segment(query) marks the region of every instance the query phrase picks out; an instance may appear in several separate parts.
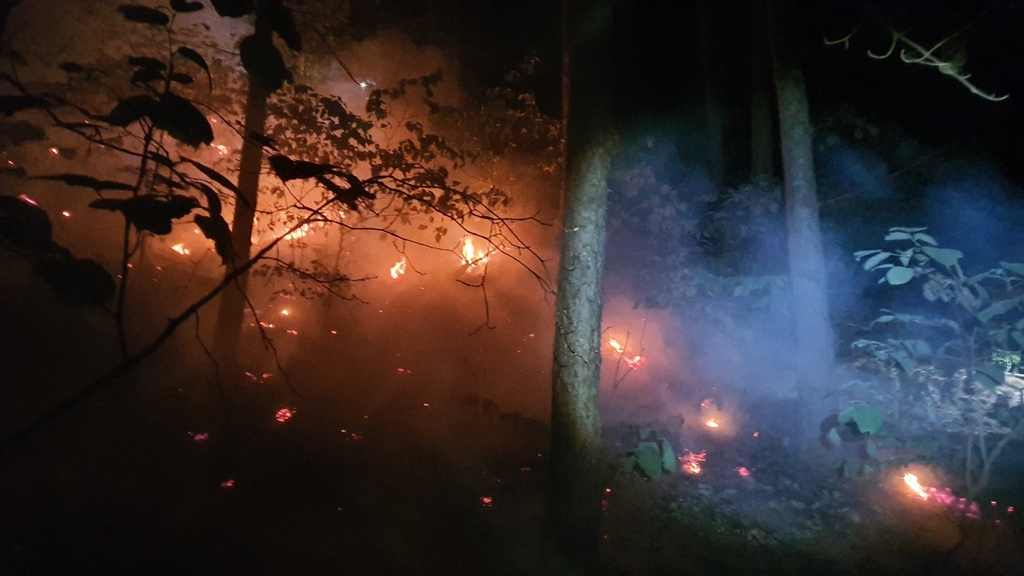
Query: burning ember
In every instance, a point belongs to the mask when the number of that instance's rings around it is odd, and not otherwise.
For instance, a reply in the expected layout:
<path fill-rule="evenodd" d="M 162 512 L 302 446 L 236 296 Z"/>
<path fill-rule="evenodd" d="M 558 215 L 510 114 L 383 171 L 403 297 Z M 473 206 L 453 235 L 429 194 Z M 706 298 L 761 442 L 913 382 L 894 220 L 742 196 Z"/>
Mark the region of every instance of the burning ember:
<path fill-rule="evenodd" d="M 286 422 L 294 416 L 295 410 L 291 408 L 280 408 L 275 414 L 275 420 L 280 423 Z"/>
<path fill-rule="evenodd" d="M 190 250 L 185 247 L 183 243 L 179 243 L 170 247 L 172 250 L 182 255 L 190 255 Z"/>
<path fill-rule="evenodd" d="M 918 477 L 914 474 L 908 472 L 902 477 L 907 486 L 911 488 L 919 498 L 927 500 L 929 496 L 920 483 Z"/>
<path fill-rule="evenodd" d="M 976 502 L 967 502 L 965 498 L 957 498 L 949 487 L 939 490 L 933 487 L 926 487 L 921 484 L 917 475 L 907 472 L 902 478 L 905 483 L 917 497 L 922 500 L 931 502 L 945 508 L 958 510 L 971 519 L 981 519 L 980 508 Z"/>
<path fill-rule="evenodd" d="M 484 496 L 479 499 L 481 506 L 485 507 L 489 507 L 488 508 L 493 506 L 493 497 L 488 496 Z"/>
<path fill-rule="evenodd" d="M 474 247 L 473 238 L 467 235 L 463 240 L 461 251 L 461 263 L 471 269 L 478 264 L 487 262 L 488 252 L 482 250 L 478 250 Z"/>
<path fill-rule="evenodd" d="M 219 484 L 221 488 L 233 488 L 236 482 L 232 479 L 228 479 Z"/>
<path fill-rule="evenodd" d="M 682 470 L 686 473 L 692 475 L 699 475 L 702 471 L 702 463 L 706 461 L 706 451 L 702 451 L 699 453 L 693 453 L 687 450 L 687 454 L 677 457 L 682 466 Z"/>
<path fill-rule="evenodd" d="M 17 197 L 22 201 L 33 206 L 38 206 L 38 204 L 35 200 L 24 194 L 21 194 Z"/>
<path fill-rule="evenodd" d="M 749 477 L 751 473 L 749 469 L 741 466 L 741 467 L 734 468 L 740 477 L 745 478 Z"/>
<path fill-rule="evenodd" d="M 392 266 L 390 270 L 390 274 L 392 278 L 397 279 L 399 275 L 403 275 L 405 273 L 407 265 L 407 260 L 403 255 L 403 258 L 393 266 Z"/>
<path fill-rule="evenodd" d="M 646 360 L 645 358 L 639 355 L 631 356 L 625 355 L 625 346 L 616 339 L 612 337 L 609 337 L 608 342 L 609 346 L 618 353 L 629 368 L 633 370 L 637 370 L 643 365 Z"/>
<path fill-rule="evenodd" d="M 720 423 L 714 418 L 710 418 L 705 422 L 705 426 L 709 428 L 715 429 L 720 427 Z"/>

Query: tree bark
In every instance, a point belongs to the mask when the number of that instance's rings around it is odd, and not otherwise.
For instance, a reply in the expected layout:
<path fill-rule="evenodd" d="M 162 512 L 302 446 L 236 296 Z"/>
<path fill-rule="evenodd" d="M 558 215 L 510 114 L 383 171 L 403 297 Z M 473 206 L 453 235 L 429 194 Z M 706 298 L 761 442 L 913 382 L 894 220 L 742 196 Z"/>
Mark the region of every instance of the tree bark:
<path fill-rule="evenodd" d="M 724 144 L 724 117 L 719 88 L 715 36 L 712 24 L 714 20 L 711 14 L 710 0 L 698 0 L 698 18 L 700 29 L 702 74 L 704 83 L 705 101 L 707 166 L 709 179 L 716 186 L 720 186 L 724 183 L 726 167 Z"/>
<path fill-rule="evenodd" d="M 265 129 L 269 92 L 257 81 L 250 76 L 245 110 L 244 139 L 241 154 L 238 188 L 244 201 L 236 201 L 232 224 L 233 260 L 227 274 L 249 259 L 252 246 L 251 238 L 253 229 L 263 155 L 263 146 L 249 135 L 262 134 Z M 214 340 L 218 356 L 232 368 L 238 360 L 241 327 L 246 303 L 247 273 L 237 276 L 235 286 L 225 289 L 220 298 Z"/>
<path fill-rule="evenodd" d="M 755 0 L 751 9 L 752 44 L 751 57 L 751 86 L 752 90 L 751 107 L 751 181 L 758 183 L 766 183 L 772 178 L 774 154 L 770 78 L 769 46 L 766 21 L 763 2 Z"/>
<path fill-rule="evenodd" d="M 570 2 L 568 25 L 569 56 L 573 66 L 567 129 L 566 190 L 564 226 L 556 308 L 556 328 L 553 371 L 548 527 L 560 552 L 583 574 L 596 574 L 600 533 L 602 477 L 601 434 L 597 400 L 601 366 L 600 343 L 605 232 L 606 228 L 607 178 L 610 164 L 611 106 L 607 64 L 611 44 L 612 0 L 578 0 Z"/>
<path fill-rule="evenodd" d="M 829 318 L 826 271 L 819 215 L 813 157 L 812 133 L 806 89 L 803 73 L 787 42 L 793 39 L 792 31 L 785 29 L 785 15 L 770 9 L 774 79 L 778 104 L 781 147 L 784 173 L 789 267 L 792 290 L 792 314 L 796 339 L 797 385 L 801 414 L 796 414 L 797 438 L 802 446 L 807 447 L 817 434 L 817 421 L 821 400 L 834 359 L 833 336 Z"/>

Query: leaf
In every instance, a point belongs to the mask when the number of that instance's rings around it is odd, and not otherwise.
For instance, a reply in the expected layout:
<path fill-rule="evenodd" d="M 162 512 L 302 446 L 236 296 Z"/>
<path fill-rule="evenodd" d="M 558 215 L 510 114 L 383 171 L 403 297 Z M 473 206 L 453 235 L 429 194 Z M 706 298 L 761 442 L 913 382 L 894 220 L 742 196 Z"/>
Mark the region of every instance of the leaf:
<path fill-rule="evenodd" d="M 922 292 L 925 299 L 930 302 L 933 302 L 938 299 L 939 295 L 940 294 L 936 291 L 940 289 L 938 284 L 933 280 L 928 280 L 922 287 Z"/>
<path fill-rule="evenodd" d="M 885 280 L 891 285 L 901 285 L 910 281 L 914 276 L 914 271 L 913 269 L 900 266 L 894 266 L 888 270 L 885 276 Z"/>
<path fill-rule="evenodd" d="M 623 473 L 629 473 L 633 472 L 637 463 L 636 456 L 630 455 L 621 459 L 619 463 L 619 470 Z"/>
<path fill-rule="evenodd" d="M 660 476 L 662 469 L 661 453 L 656 442 L 644 441 L 639 443 L 633 454 L 636 458 L 637 464 L 646 477 L 654 480 Z"/>
<path fill-rule="evenodd" d="M 828 442 L 834 447 L 839 447 L 842 443 L 839 433 L 838 428 L 832 427 L 826 435 Z"/>
<path fill-rule="evenodd" d="M 334 194 L 336 199 L 344 204 L 353 211 L 358 211 L 358 206 L 357 201 L 362 198 L 374 200 L 374 195 L 365 189 L 361 181 L 353 175 L 339 172 L 335 175 L 347 181 L 349 188 L 342 188 L 330 180 L 325 176 L 321 176 L 316 178 L 318 182 Z"/>
<path fill-rule="evenodd" d="M 44 279 L 60 299 L 72 305 L 79 306 L 100 305 L 108 301 L 114 296 L 116 287 L 113 279 L 108 271 L 100 264 L 90 259 L 77 259 L 68 253 L 66 257 L 47 260 L 41 266 Z"/>
<path fill-rule="evenodd" d="M 142 68 L 135 71 L 132 75 L 130 80 L 132 83 L 143 84 L 156 80 L 164 80 L 164 76 L 160 71 L 150 68 Z"/>
<path fill-rule="evenodd" d="M 261 35 L 253 34 L 242 39 L 239 48 L 242 63 L 251 80 L 258 81 L 268 92 L 274 92 L 281 88 L 285 82 L 292 80 L 292 75 L 287 68 L 279 51 L 269 35 Z"/>
<path fill-rule="evenodd" d="M 1018 307 L 1024 299 L 1024 297 L 1019 297 L 997 301 L 976 314 L 978 319 L 982 324 L 987 324 L 994 318 L 1011 311 Z"/>
<path fill-rule="evenodd" d="M 890 314 L 888 315 L 884 315 L 880 316 L 873 320 L 872 324 L 881 323 L 886 323 L 894 321 L 896 317 Z"/>
<path fill-rule="evenodd" d="M 111 125 L 124 128 L 144 117 L 148 117 L 152 118 L 158 114 L 160 107 L 160 103 L 154 98 L 148 95 L 137 95 L 119 101 L 115 107 L 105 119 Z"/>
<path fill-rule="evenodd" d="M 46 133 L 43 128 L 31 122 L 24 120 L 11 120 L 0 123 L 0 132 L 8 143 L 16 146 L 25 142 L 38 141 L 42 141 L 46 139 Z"/>
<path fill-rule="evenodd" d="M 935 246 L 938 246 L 938 242 L 931 236 L 927 234 L 922 232 L 918 232 L 913 235 L 914 240 Z"/>
<path fill-rule="evenodd" d="M 203 4 L 197 1 L 179 0 L 170 0 L 169 4 L 172 10 L 179 13 L 187 13 L 199 11 L 203 8 Z"/>
<path fill-rule="evenodd" d="M 161 72 L 166 70 L 166 64 L 162 61 L 155 58 L 149 57 L 134 56 L 127 59 L 129 66 L 130 65 L 145 69 L 153 69 Z"/>
<path fill-rule="evenodd" d="M 173 138 L 182 143 L 196 148 L 203 144 L 210 144 L 214 137 L 211 125 L 203 113 L 190 101 L 171 92 L 167 92 L 161 95 L 159 114 L 154 120 L 157 127 L 164 130 Z"/>
<path fill-rule="evenodd" d="M 245 198 L 238 187 L 230 180 L 214 169 L 194 160 L 188 159 L 188 162 L 205 175 L 226 189 L 234 193 L 237 199 L 245 205 L 249 205 L 248 199 Z"/>
<path fill-rule="evenodd" d="M 917 357 L 924 357 L 933 355 L 933 351 L 930 345 L 926 342 L 922 340 L 910 340 L 905 342 Z"/>
<path fill-rule="evenodd" d="M 1024 333 L 1017 330 L 1013 330 L 1010 334 L 1013 339 L 1021 349 L 1024 349 Z"/>
<path fill-rule="evenodd" d="M 883 413 L 877 408 L 863 404 L 856 404 L 841 411 L 838 417 L 840 424 L 846 424 L 853 421 L 861 434 L 875 434 L 880 430 L 883 420 Z"/>
<path fill-rule="evenodd" d="M 297 161 L 281 154 L 274 154 L 268 160 L 268 162 L 275 173 L 284 183 L 292 180 L 313 178 L 333 173 L 338 170 L 335 166 L 328 164 L 322 164 L 305 161 Z"/>
<path fill-rule="evenodd" d="M 871 458 L 876 458 L 878 446 L 876 441 L 872 439 L 873 440 L 868 440 L 865 444 L 865 453 Z"/>
<path fill-rule="evenodd" d="M 863 269 L 868 271 L 874 268 L 889 257 L 892 253 L 886 252 L 881 251 L 865 261 L 863 265 Z"/>
<path fill-rule="evenodd" d="M 269 21 L 274 32 L 278 34 L 288 47 L 292 50 L 298 52 L 302 50 L 301 36 L 298 34 L 291 11 L 279 0 L 262 0 L 258 5 L 260 12 L 257 18 L 264 18 Z"/>
<path fill-rule="evenodd" d="M 983 386 L 989 389 L 993 389 L 998 386 L 1004 384 L 1006 378 L 1004 368 L 991 362 L 983 364 L 976 369 L 976 376 L 974 380 Z"/>
<path fill-rule="evenodd" d="M 898 232 L 914 233 L 921 232 L 928 229 L 926 227 L 893 227 L 889 229 L 889 232 L 900 231 Z"/>
<path fill-rule="evenodd" d="M 176 72 L 170 75 L 169 79 L 174 82 L 184 85 L 188 85 L 194 83 L 194 79 L 190 75 L 182 73 Z"/>
<path fill-rule="evenodd" d="M 124 18 L 130 21 L 164 27 L 168 24 L 170 20 L 168 15 L 156 9 L 144 6 L 136 5 L 122 5 L 117 10 L 123 14 Z"/>
<path fill-rule="evenodd" d="M 212 92 L 212 77 L 207 63 L 200 53 L 186 46 L 181 46 L 177 48 L 176 53 L 196 64 L 205 71 L 208 77 L 209 88 Z"/>
<path fill-rule="evenodd" d="M 938 248 L 929 246 L 925 246 L 921 248 L 922 252 L 934 260 L 947 267 L 951 267 L 957 264 L 959 260 L 964 255 L 960 251 L 953 249 Z"/>
<path fill-rule="evenodd" d="M 81 65 L 77 63 L 73 62 L 63 62 L 57 66 L 58 68 L 69 74 L 73 74 L 76 75 L 85 73 L 86 69 Z"/>
<path fill-rule="evenodd" d="M 908 233 L 900 231 L 890 231 L 883 239 L 887 241 L 904 240 L 911 240 L 913 237 Z"/>
<path fill-rule="evenodd" d="M 14 96 L 4 95 L 0 95 L 0 113 L 6 116 L 10 116 L 23 110 L 36 108 L 43 109 L 49 108 L 49 103 L 44 99 L 39 97 L 19 95 Z"/>
<path fill-rule="evenodd" d="M 19 247 L 36 252 L 46 251 L 52 249 L 52 224 L 46 212 L 37 206 L 28 203 L 12 196 L 0 195 L 0 237 Z"/>
<path fill-rule="evenodd" d="M 196 225 L 206 237 L 214 242 L 216 252 L 221 258 L 223 265 L 228 266 L 232 262 L 233 254 L 231 231 L 222 215 L 210 216 L 199 214 L 194 216 L 194 221 Z"/>
<path fill-rule="evenodd" d="M 662 469 L 667 473 L 672 473 L 676 471 L 678 467 L 678 463 L 676 454 L 670 442 L 665 438 L 659 438 L 659 445 L 661 449 L 661 459 Z"/>
<path fill-rule="evenodd" d="M 1024 276 L 1024 264 L 1020 263 L 1000 262 L 1000 267 L 1019 276 Z"/>
<path fill-rule="evenodd" d="M 235 18 L 247 15 L 252 12 L 254 8 L 254 4 L 253 0 L 210 0 L 217 14 L 223 17 L 228 17 Z"/>
<path fill-rule="evenodd" d="M 875 249 L 871 250 L 863 250 L 857 251 L 853 253 L 855 259 L 859 261 L 859 259 L 865 256 L 879 253 L 882 250 Z"/>
<path fill-rule="evenodd" d="M 891 356 L 900 366 L 904 373 L 908 375 L 913 373 L 917 366 L 917 362 L 906 353 L 901 351 L 896 351 Z"/>
<path fill-rule="evenodd" d="M 170 233 L 172 229 L 172 221 L 187 215 L 199 205 L 195 198 L 182 195 L 159 195 L 147 194 L 125 199 L 101 199 L 93 201 L 89 206 L 93 208 L 122 212 L 127 221 L 139 230 L 149 231 L 158 235 L 165 235 Z"/>
<path fill-rule="evenodd" d="M 70 186 L 75 186 L 91 188 L 97 192 L 104 190 L 113 190 L 132 191 L 135 189 L 134 185 L 121 182 L 106 180 L 100 180 L 89 176 L 78 174 L 59 174 L 55 175 L 38 176 L 34 179 L 60 181 Z"/>

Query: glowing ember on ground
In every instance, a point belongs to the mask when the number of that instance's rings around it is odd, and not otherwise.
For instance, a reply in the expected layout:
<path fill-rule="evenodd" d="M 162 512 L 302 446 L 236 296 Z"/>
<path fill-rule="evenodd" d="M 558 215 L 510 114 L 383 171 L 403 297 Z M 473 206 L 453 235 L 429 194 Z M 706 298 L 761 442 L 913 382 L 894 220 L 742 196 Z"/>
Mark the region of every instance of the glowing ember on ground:
<path fill-rule="evenodd" d="M 183 255 L 190 255 L 190 250 L 185 247 L 183 243 L 180 243 L 172 246 L 171 245 L 171 249 L 176 252 Z"/>
<path fill-rule="evenodd" d="M 682 466 L 682 469 L 685 473 L 693 475 L 699 475 L 702 471 L 702 463 L 706 461 L 706 451 L 702 451 L 699 453 L 693 453 L 687 450 L 687 454 L 677 457 Z"/>
<path fill-rule="evenodd" d="M 290 335 L 297 336 L 298 334 L 299 333 L 295 330 L 290 330 L 292 329 L 286 331 L 286 333 Z"/>
<path fill-rule="evenodd" d="M 737 472 L 740 477 L 746 478 L 750 476 L 750 470 L 745 467 L 740 466 L 742 467 L 739 467 L 735 468 L 736 473 Z"/>
<path fill-rule="evenodd" d="M 58 155 L 60 152 L 60 150 L 56 147 L 51 147 L 50 149 L 49 147 L 49 152 L 54 155 Z"/>
<path fill-rule="evenodd" d="M 401 260 L 391 267 L 390 272 L 391 277 L 397 279 L 399 275 L 403 275 L 405 273 L 407 265 L 407 261 L 404 256 Z"/>
<path fill-rule="evenodd" d="M 280 408 L 275 414 L 275 420 L 280 423 L 286 422 L 287 421 L 294 416 L 295 409 L 289 408 Z"/>
<path fill-rule="evenodd" d="M 189 436 L 190 435 L 194 441 L 201 442 L 206 440 L 210 437 L 208 433 L 195 433 L 189 432 Z"/>
<path fill-rule="evenodd" d="M 233 488 L 236 482 L 232 479 L 228 479 L 220 483 L 220 487 L 225 488 Z"/>
<path fill-rule="evenodd" d="M 914 474 L 908 472 L 902 477 L 907 486 L 911 488 L 919 498 L 926 500 L 928 499 L 928 494 L 924 489 L 920 483 L 918 477 Z"/>
<path fill-rule="evenodd" d="M 488 254 L 485 250 L 477 250 L 474 246 L 472 236 L 466 236 L 463 240 L 461 251 L 461 263 L 471 269 L 478 264 L 486 263 Z"/>
<path fill-rule="evenodd" d="M 480 498 L 480 502 L 481 506 L 486 507 L 492 507 L 493 505 L 493 498 L 489 496 L 484 496 Z"/>
<path fill-rule="evenodd" d="M 639 369 L 644 363 L 646 359 L 640 355 L 630 356 L 625 355 L 625 346 L 616 339 L 612 337 L 609 337 L 608 342 L 609 346 L 619 354 L 622 359 L 630 369 L 635 370 Z"/>
<path fill-rule="evenodd" d="M 70 218 L 71 216 L 71 215 L 70 211 L 66 210 L 65 210 L 60 214 L 66 218 Z"/>
<path fill-rule="evenodd" d="M 38 206 L 38 203 L 34 200 L 28 196 L 24 194 L 19 194 L 18 199 L 33 206 Z"/>
<path fill-rule="evenodd" d="M 227 146 L 223 145 L 217 145 L 216 148 L 218 152 L 219 155 L 223 156 L 227 155 L 230 151 L 230 150 Z"/>
<path fill-rule="evenodd" d="M 759 432 L 755 431 L 754 433 L 753 431 L 752 437 L 757 438 L 759 437 Z"/>
<path fill-rule="evenodd" d="M 288 316 L 290 313 L 290 311 L 286 309 L 282 309 L 280 312 L 281 315 Z"/>
<path fill-rule="evenodd" d="M 705 426 L 709 428 L 719 428 L 720 426 L 719 422 L 715 419 L 714 418 L 710 418 L 705 422 Z"/>
<path fill-rule="evenodd" d="M 712 398 L 707 398 L 700 403 L 700 407 L 701 409 L 705 409 L 709 407 L 714 401 Z"/>

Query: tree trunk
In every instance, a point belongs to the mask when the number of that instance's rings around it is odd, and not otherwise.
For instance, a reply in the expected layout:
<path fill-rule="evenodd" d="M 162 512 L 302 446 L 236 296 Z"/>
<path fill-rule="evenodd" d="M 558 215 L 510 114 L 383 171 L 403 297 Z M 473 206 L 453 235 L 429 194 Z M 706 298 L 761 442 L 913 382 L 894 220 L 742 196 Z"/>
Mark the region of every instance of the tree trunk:
<path fill-rule="evenodd" d="M 257 81 L 250 76 L 245 112 L 244 139 L 241 154 L 238 187 L 245 202 L 236 201 L 232 224 L 233 261 L 229 272 L 249 259 L 252 245 L 251 239 L 254 222 L 263 152 L 262 145 L 249 136 L 254 133 L 263 134 L 266 122 L 268 91 Z M 225 289 L 220 298 L 214 341 L 219 357 L 226 362 L 229 369 L 233 369 L 238 360 L 240 333 L 246 301 L 245 295 L 248 273 L 237 277 L 236 286 Z"/>
<path fill-rule="evenodd" d="M 766 21 L 763 3 L 759 0 L 754 0 L 751 12 L 752 43 L 751 60 L 751 86 L 752 90 L 751 107 L 751 167 L 750 177 L 752 182 L 766 183 L 771 179 L 773 171 L 773 134 L 770 86 L 770 64 L 768 56 L 769 46 Z"/>
<path fill-rule="evenodd" d="M 715 35 L 711 25 L 714 19 L 710 13 L 710 0 L 698 0 L 698 18 L 700 29 L 702 73 L 705 91 L 705 99 L 707 166 L 709 179 L 716 186 L 721 186 L 725 178 L 724 125 L 723 110 L 719 88 L 716 50 L 717 46 L 714 42 Z"/>
<path fill-rule="evenodd" d="M 804 75 L 786 42 L 793 38 L 791 31 L 783 31 L 785 15 L 774 11 L 770 16 L 772 31 L 772 51 L 775 87 L 778 104 L 781 147 L 784 173 L 789 265 L 793 299 L 791 307 L 796 339 L 797 389 L 801 414 L 796 415 L 797 439 L 803 447 L 816 438 L 820 404 L 833 362 L 833 336 L 829 319 L 825 262 L 822 243 L 813 159 L 812 132 Z"/>
<path fill-rule="evenodd" d="M 607 190 L 611 136 L 611 106 L 607 67 L 611 42 L 612 0 L 572 0 L 568 18 L 569 52 L 573 68 L 567 129 L 566 193 L 563 240 L 556 305 L 556 329 L 554 353 L 548 517 L 548 528 L 561 553 L 583 574 L 596 574 L 600 529 L 602 482 L 601 435 L 597 401 L 601 366 L 600 343 Z"/>

